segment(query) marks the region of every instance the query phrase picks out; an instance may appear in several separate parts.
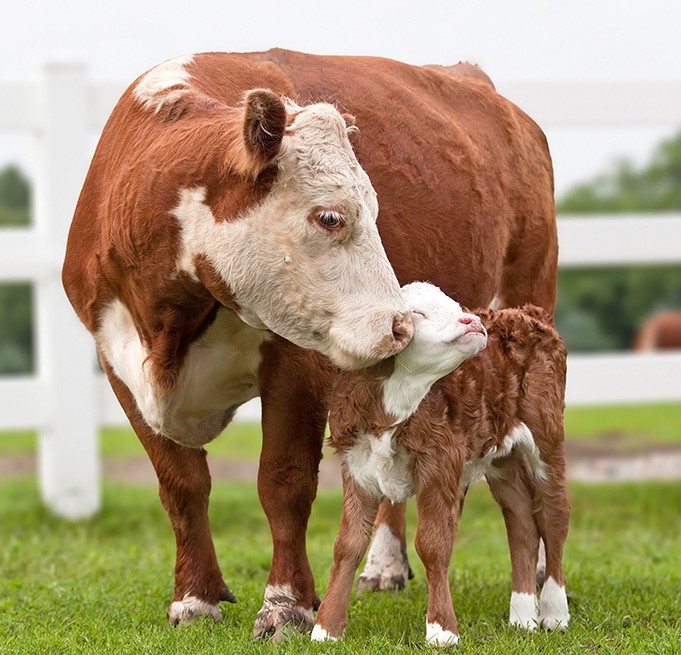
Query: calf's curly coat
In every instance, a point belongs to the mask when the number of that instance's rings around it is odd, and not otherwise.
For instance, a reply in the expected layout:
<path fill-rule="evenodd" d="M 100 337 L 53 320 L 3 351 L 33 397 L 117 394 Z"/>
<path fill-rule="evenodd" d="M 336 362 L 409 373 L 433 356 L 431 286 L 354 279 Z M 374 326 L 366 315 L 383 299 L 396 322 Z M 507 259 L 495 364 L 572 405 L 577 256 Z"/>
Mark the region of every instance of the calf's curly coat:
<path fill-rule="evenodd" d="M 563 548 L 568 530 L 570 508 L 566 492 L 563 416 L 567 353 L 547 311 L 528 305 L 521 309 L 483 310 L 477 313 L 488 333 L 487 347 L 474 333 L 484 332 L 477 317 L 463 312 L 459 305 L 430 284 L 414 283 L 403 288 L 414 315 L 415 337 L 404 352 L 369 369 L 341 374 L 335 387 L 330 414 L 330 441 L 343 461 L 344 506 L 328 589 L 318 615 L 312 639 L 333 639 L 342 637 L 354 574 L 367 549 L 378 505 L 385 497 L 397 504 L 413 494 L 417 495 L 418 521 L 415 544 L 428 578 L 427 642 L 439 645 L 452 645 L 458 642 L 458 625 L 450 596 L 448 572 L 455 533 L 467 486 L 484 475 L 504 515 L 512 563 L 511 624 L 530 631 L 538 627 L 565 630 L 569 619 L 562 566 Z M 446 377 L 431 340 L 442 340 L 437 346 L 451 351 L 475 338 L 479 343 L 450 364 Z M 535 575 L 540 537 L 546 546 L 546 578 L 537 604 Z M 431 347 L 431 371 L 413 365 L 415 350 Z M 411 407 L 392 398 L 398 377 L 401 395 L 411 397 Z M 459 331 L 453 336 L 444 331 L 448 324 L 457 324 Z M 425 323 L 441 322 L 426 337 Z"/>

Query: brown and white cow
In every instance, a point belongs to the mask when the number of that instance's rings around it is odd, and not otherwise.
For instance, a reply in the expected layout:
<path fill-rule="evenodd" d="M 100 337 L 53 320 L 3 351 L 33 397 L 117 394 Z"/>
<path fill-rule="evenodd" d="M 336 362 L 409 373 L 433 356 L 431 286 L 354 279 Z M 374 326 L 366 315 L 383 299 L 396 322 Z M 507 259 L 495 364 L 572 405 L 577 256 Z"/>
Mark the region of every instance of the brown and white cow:
<path fill-rule="evenodd" d="M 310 628 L 316 595 L 305 548 L 305 531 L 316 486 L 333 364 L 346 368 L 365 366 L 398 352 L 410 340 L 412 327 L 397 284 L 427 278 L 468 306 L 513 305 L 529 301 L 553 310 L 557 252 L 551 164 L 543 133 L 523 112 L 497 94 L 488 78 L 472 66 L 418 67 L 378 58 L 315 56 L 281 50 L 259 53 L 187 55 L 159 65 L 136 80 L 120 99 L 100 139 L 74 215 L 63 272 L 64 285 L 78 315 L 95 337 L 102 366 L 157 472 L 161 499 L 177 537 L 175 591 L 168 618 L 177 623 L 205 613 L 220 618 L 219 600 L 235 600 L 224 582 L 214 550 L 207 513 L 210 478 L 202 445 L 218 434 L 242 402 L 261 396 L 263 440 L 257 486 L 273 537 L 273 561 L 255 634 L 273 633 L 289 621 Z M 343 112 L 354 116 L 359 130 L 349 143 Z M 399 532 L 400 510 L 391 517 L 392 530 Z"/>
<path fill-rule="evenodd" d="M 482 312 L 481 317 L 462 311 L 461 306 L 430 284 L 414 283 L 404 286 L 405 298 L 413 312 L 415 331 L 412 341 L 401 353 L 370 368 L 341 374 L 336 382 L 329 419 L 330 441 L 342 459 L 344 498 L 340 529 L 334 548 L 334 560 L 327 592 L 319 610 L 312 640 L 338 639 L 343 636 L 354 574 L 367 549 L 380 500 L 399 503 L 416 494 L 419 521 L 414 541 L 428 579 L 427 643 L 442 646 L 456 645 L 459 638 L 458 623 L 451 602 L 448 572 L 456 529 L 468 484 L 485 476 L 504 514 L 512 562 L 512 588 L 509 623 L 530 631 L 540 625 L 548 630 L 567 628 L 569 617 L 562 566 L 563 546 L 568 533 L 569 505 L 566 492 L 563 414 L 567 353 L 548 313 L 534 306 Z M 540 536 L 546 547 L 546 577 L 537 608 L 535 575 Z"/>
<path fill-rule="evenodd" d="M 681 349 L 681 310 L 668 310 L 655 313 L 644 321 L 635 336 L 632 346 L 634 350 L 642 352 L 661 350 Z"/>

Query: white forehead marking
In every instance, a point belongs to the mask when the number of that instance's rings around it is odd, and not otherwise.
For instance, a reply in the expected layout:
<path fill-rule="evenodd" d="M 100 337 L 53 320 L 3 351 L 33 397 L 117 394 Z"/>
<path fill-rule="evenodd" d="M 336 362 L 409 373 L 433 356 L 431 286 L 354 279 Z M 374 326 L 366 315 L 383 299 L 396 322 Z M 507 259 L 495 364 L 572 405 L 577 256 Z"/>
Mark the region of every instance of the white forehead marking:
<path fill-rule="evenodd" d="M 406 303 L 414 311 L 422 311 L 429 312 L 436 315 L 449 315 L 453 312 L 459 314 L 464 313 L 460 304 L 447 295 L 435 285 L 425 282 L 415 282 L 402 287 L 402 293 Z"/>
<path fill-rule="evenodd" d="M 368 176 L 357 160 L 347 135 L 348 129 L 343 118 L 332 104 L 322 103 L 299 107 L 286 99 L 287 111 L 295 116 L 282 145 L 279 168 L 280 174 L 277 185 L 297 187 L 312 193 L 319 204 L 331 206 L 338 202 L 354 201 L 358 206 L 347 208 L 362 214 L 367 208 L 370 219 L 375 221 L 378 214 L 378 205 L 375 192 Z"/>
<path fill-rule="evenodd" d="M 148 109 L 154 107 L 157 112 L 164 103 L 178 96 L 189 88 L 188 81 L 190 76 L 185 67 L 193 61 L 193 55 L 184 55 L 169 60 L 158 65 L 145 74 L 133 91 L 134 97 Z M 180 92 L 176 89 L 168 91 L 171 87 L 184 87 Z"/>

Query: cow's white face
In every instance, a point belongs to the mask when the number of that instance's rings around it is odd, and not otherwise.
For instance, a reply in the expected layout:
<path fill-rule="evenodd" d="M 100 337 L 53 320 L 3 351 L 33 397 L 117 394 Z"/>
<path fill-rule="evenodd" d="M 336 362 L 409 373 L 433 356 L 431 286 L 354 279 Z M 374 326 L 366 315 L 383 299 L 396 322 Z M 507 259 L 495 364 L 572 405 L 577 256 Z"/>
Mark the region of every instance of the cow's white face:
<path fill-rule="evenodd" d="M 266 198 L 234 220 L 225 221 L 213 216 L 205 201 L 205 188 L 184 189 L 173 213 L 181 225 L 183 246 L 178 268 L 192 274 L 197 255 L 208 261 L 233 296 L 241 319 L 252 326 L 266 328 L 303 347 L 314 349 L 324 354 L 343 369 L 367 366 L 404 349 L 413 332 L 410 314 L 380 240 L 376 224 L 378 209 L 376 195 L 367 175 L 358 163 L 349 141 L 345 121 L 332 105 L 322 104 L 298 108 L 285 134 L 277 157 L 278 175 Z"/>

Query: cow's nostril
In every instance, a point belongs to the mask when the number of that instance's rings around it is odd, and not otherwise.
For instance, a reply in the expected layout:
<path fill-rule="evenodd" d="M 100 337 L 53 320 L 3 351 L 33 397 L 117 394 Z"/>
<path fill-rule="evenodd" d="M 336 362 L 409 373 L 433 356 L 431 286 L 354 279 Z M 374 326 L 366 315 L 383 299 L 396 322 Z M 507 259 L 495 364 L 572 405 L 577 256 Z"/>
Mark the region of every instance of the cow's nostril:
<path fill-rule="evenodd" d="M 399 314 L 394 317 L 392 327 L 392 333 L 395 340 L 399 345 L 406 346 L 412 339 L 414 331 L 413 325 L 410 313 Z"/>

